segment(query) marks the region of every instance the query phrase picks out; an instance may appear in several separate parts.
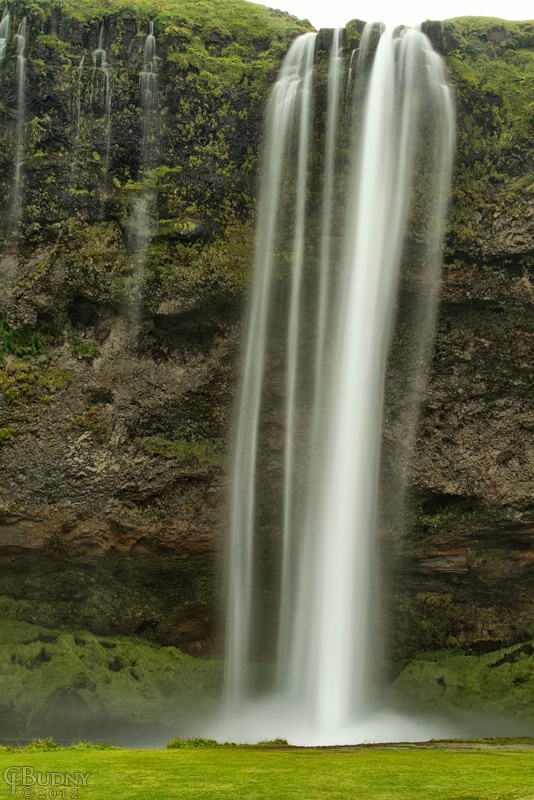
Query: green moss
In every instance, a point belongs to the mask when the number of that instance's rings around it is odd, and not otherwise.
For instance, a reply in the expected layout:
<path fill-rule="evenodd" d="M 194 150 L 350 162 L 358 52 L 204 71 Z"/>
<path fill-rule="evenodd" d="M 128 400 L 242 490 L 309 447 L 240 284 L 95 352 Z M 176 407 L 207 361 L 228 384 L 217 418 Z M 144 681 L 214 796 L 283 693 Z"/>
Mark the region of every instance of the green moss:
<path fill-rule="evenodd" d="M 108 423 L 102 420 L 102 409 L 98 406 L 90 406 L 80 415 L 76 417 L 76 425 L 80 427 L 88 430 L 96 434 L 102 434 L 108 431 Z"/>
<path fill-rule="evenodd" d="M 83 337 L 79 334 L 77 332 L 71 331 L 68 337 L 68 343 L 74 356 L 79 360 L 84 362 L 91 363 L 100 355 L 100 348 L 97 342 L 91 338 Z"/>
<path fill-rule="evenodd" d="M 39 636 L 40 630 L 30 623 L 24 621 L 13 619 L 3 619 L 0 623 L 0 645 L 10 644 L 15 645 L 33 641 Z M 5 603 L 8 598 L 2 598 Z"/>
<path fill-rule="evenodd" d="M 456 42 L 447 54 L 447 61 L 456 91 L 458 103 L 457 147 L 458 163 L 454 179 L 450 233 L 452 237 L 449 249 L 473 254 L 477 253 L 481 215 L 489 226 L 494 215 L 503 210 L 508 202 L 514 178 L 507 176 L 506 159 L 513 156 L 514 148 L 529 148 L 534 132 L 534 111 L 532 107 L 534 88 L 534 51 L 530 43 L 532 39 L 532 22 L 520 23 L 494 19 L 465 17 L 444 23 L 446 42 Z"/>
<path fill-rule="evenodd" d="M 24 718 L 29 731 L 44 722 L 52 729 L 54 716 L 67 697 L 76 698 L 77 708 L 83 708 L 86 718 L 93 715 L 104 726 L 112 720 L 115 724 L 158 724 L 165 728 L 180 729 L 185 718 L 220 689 L 223 665 L 217 661 L 195 659 L 171 647 L 157 647 L 135 637 L 100 637 L 86 631 L 71 633 L 41 628 L 27 623 L 4 619 L 0 624 L 0 694 L 5 714 L 8 707 L 19 721 Z M 0 724 L 7 724 L 4 717 Z"/>
<path fill-rule="evenodd" d="M 26 620 L 31 619 L 29 606 L 27 602 L 4 596 L 0 596 L 0 620 Z M 1 508 L 1 512 L 9 511 L 9 507 L 5 508 Z"/>
<path fill-rule="evenodd" d="M 178 237 L 187 237 L 196 234 L 201 228 L 201 223 L 197 220 L 188 217 L 181 219 L 174 219 L 168 220 L 162 219 L 159 221 L 158 236 L 173 238 Z"/>
<path fill-rule="evenodd" d="M 419 656 L 408 664 L 394 683 L 389 693 L 403 710 L 414 712 L 430 711 L 434 714 L 452 715 L 458 719 L 468 720 L 477 712 L 493 718 L 507 717 L 517 722 L 532 723 L 534 714 L 534 659 L 532 655 L 533 647 L 531 642 L 482 655 L 473 655 L 466 652 L 437 651 Z"/>
<path fill-rule="evenodd" d="M 467 497 L 464 501 L 452 502 L 438 498 L 436 501 L 427 503 L 411 516 L 412 535 L 416 538 L 431 539 L 435 541 L 435 537 L 437 530 L 446 535 L 452 532 L 457 534 L 461 531 L 471 531 L 482 529 L 487 526 L 492 512 L 483 510 Z"/>
<path fill-rule="evenodd" d="M 220 300 L 237 298 L 243 296 L 248 287 L 251 275 L 251 267 L 253 260 L 254 232 L 251 224 L 235 221 L 226 227 L 223 235 L 218 236 L 210 243 L 185 244 L 180 242 L 160 243 L 149 248 L 149 268 L 154 271 L 166 292 L 170 294 L 177 291 L 185 295 L 200 297 L 211 296 Z M 181 224 L 180 220 L 163 223 L 163 231 L 168 233 Z M 193 208 L 190 219 L 195 220 Z"/>
<path fill-rule="evenodd" d="M 185 463 L 194 463 L 219 466 L 224 462 L 224 456 L 220 451 L 221 442 L 204 441 L 169 440 L 162 437 L 153 436 L 142 438 L 133 439 L 133 444 L 149 453 L 161 456 Z"/>
<path fill-rule="evenodd" d="M 0 390 L 6 399 L 12 403 L 23 401 L 39 401 L 50 402 L 50 396 L 67 388 L 74 379 L 74 373 L 53 368 L 48 368 L 42 364 L 25 361 L 8 361 L 0 369 Z"/>
<path fill-rule="evenodd" d="M 60 59 L 66 63 L 70 63 L 71 48 L 68 43 L 63 41 L 56 36 L 43 34 L 39 34 L 36 38 L 36 43 L 47 48 L 55 54 L 60 57 Z"/>
<path fill-rule="evenodd" d="M 35 356 L 44 353 L 50 346 L 50 336 L 45 330 L 25 325 L 18 328 L 11 328 L 4 320 L 0 318 L 0 354 L 14 355 L 18 357 L 31 356 Z"/>
<path fill-rule="evenodd" d="M 55 369 L 45 369 L 37 376 L 37 384 L 53 393 L 61 391 L 65 389 L 71 384 L 75 377 L 73 373 L 65 370 Z"/>
<path fill-rule="evenodd" d="M 103 2 L 92 0 L 80 3 L 75 0 L 55 0 L 54 5 L 61 8 L 71 19 L 86 22 L 102 19 L 105 16 L 125 11 L 131 12 L 139 19 L 153 19 L 155 23 L 167 29 L 171 26 L 180 30 L 186 26 L 200 28 L 208 42 L 214 32 L 229 35 L 245 43 L 263 39 L 268 33 L 273 37 L 290 35 L 311 28 L 310 24 L 289 15 L 279 16 L 264 6 L 242 0 L 212 0 L 205 2 L 198 0 L 167 0 L 164 5 L 154 0 L 107 0 Z M 34 1 L 34 5 L 46 12 L 50 7 L 49 0 Z"/>
<path fill-rule="evenodd" d="M 128 269 L 128 262 L 121 231 L 116 222 L 97 223 L 90 226 L 84 225 L 81 221 L 71 218 L 65 223 L 55 255 L 63 260 L 68 271 L 67 282 L 73 291 L 78 291 L 86 297 L 100 301 L 123 301 L 125 294 Z"/>
<path fill-rule="evenodd" d="M 15 429 L 11 427 L 0 428 L 0 446 L 7 444 L 12 438 L 15 431 Z"/>

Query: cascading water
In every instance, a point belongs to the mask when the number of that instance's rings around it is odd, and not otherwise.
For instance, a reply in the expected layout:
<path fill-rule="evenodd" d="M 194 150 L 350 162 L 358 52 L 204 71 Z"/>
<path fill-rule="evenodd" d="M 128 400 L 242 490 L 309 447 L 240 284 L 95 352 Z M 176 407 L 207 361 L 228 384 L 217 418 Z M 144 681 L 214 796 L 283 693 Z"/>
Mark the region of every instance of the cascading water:
<path fill-rule="evenodd" d="M 146 38 L 144 48 L 143 66 L 139 78 L 141 105 L 143 111 L 142 130 L 142 163 L 146 168 L 151 166 L 155 155 L 156 143 L 156 122 L 155 118 L 157 106 L 157 77 L 160 60 L 157 55 L 156 40 L 154 33 L 154 24 L 151 20 L 149 24 L 149 33 Z"/>
<path fill-rule="evenodd" d="M 90 100 L 94 112 L 103 114 L 104 120 L 105 151 L 104 164 L 104 175 L 107 180 L 109 168 L 111 133 L 112 89 L 112 72 L 107 57 L 107 52 L 105 48 L 105 24 L 101 23 L 98 48 L 92 52 L 92 70 Z"/>
<path fill-rule="evenodd" d="M 154 34 L 154 24 L 150 21 L 148 34 L 145 41 L 143 63 L 139 78 L 140 97 L 142 112 L 142 132 L 140 156 L 140 167 L 143 172 L 153 167 L 157 152 L 157 135 L 158 131 L 156 115 L 158 94 L 157 79 L 159 60 L 156 49 L 156 40 Z M 138 328 L 143 276 L 147 255 L 148 245 L 154 229 L 155 211 L 155 197 L 152 189 L 145 185 L 133 208 L 129 224 L 129 237 L 130 247 L 135 259 L 133 295 L 134 301 L 131 324 L 136 333 Z"/>
<path fill-rule="evenodd" d="M 294 119 L 300 113 L 306 123 L 309 112 L 309 102 L 304 102 L 301 87 L 306 82 L 309 101 L 311 69 L 315 39 L 315 34 L 308 34 L 296 40 L 285 61 L 268 109 L 267 148 L 269 155 L 269 168 L 265 172 L 265 184 L 260 200 L 260 217 L 263 223 L 259 226 L 256 244 L 256 282 L 260 287 L 252 294 L 249 327 L 244 357 L 243 372 L 247 377 L 243 384 L 238 415 L 231 502 L 230 578 L 231 588 L 227 616 L 228 638 L 228 653 L 226 679 L 226 694 L 232 704 L 239 701 L 248 682 L 248 655 L 251 645 L 252 626 L 254 537 L 256 462 L 259 431 L 259 420 L 270 300 L 275 262 L 273 250 L 273 241 L 278 226 L 280 189 L 286 163 L 285 154 Z"/>
<path fill-rule="evenodd" d="M 25 16 L 20 23 L 15 37 L 16 51 L 17 110 L 16 115 L 16 138 L 15 169 L 13 183 L 13 190 L 10 220 L 10 226 L 12 234 L 17 235 L 22 203 L 22 178 L 25 149 L 26 98 L 26 71 L 27 67 L 26 48 L 27 19 Z"/>
<path fill-rule="evenodd" d="M 75 189 L 76 180 L 80 165 L 79 160 L 81 136 L 82 110 L 83 78 L 85 62 L 85 53 L 81 58 L 77 69 L 78 77 L 76 87 L 74 114 L 75 123 L 74 128 L 74 139 L 72 148 L 71 163 L 69 186 L 71 190 Z"/>
<path fill-rule="evenodd" d="M 398 285 L 408 272 L 423 337 L 428 343 L 435 313 L 443 231 L 454 138 L 453 104 L 442 63 L 423 33 L 415 29 L 391 29 L 368 25 L 348 71 L 342 64 L 340 31 L 335 31 L 330 61 L 322 177 L 315 175 L 312 84 L 315 34 L 297 38 L 288 54 L 269 102 L 254 274 L 243 359 L 232 478 L 231 523 L 227 570 L 227 658 L 224 718 L 214 735 L 240 741 L 283 735 L 295 743 L 339 743 L 370 739 L 420 738 L 422 729 L 404 719 L 396 731 L 394 717 L 373 701 L 369 675 L 373 665 L 372 622 L 382 420 L 386 366 L 396 312 Z M 276 642 L 276 679 L 267 697 L 255 698 L 255 664 L 265 646 L 261 633 L 270 629 L 262 607 L 268 595 L 279 594 Z M 266 530 L 280 529 L 277 584 L 262 585 L 268 553 Z M 280 472 L 278 500 L 264 502 L 258 489 L 273 453 Z M 420 345 L 406 381 L 421 389 L 427 344 Z M 269 453 L 263 451 L 270 427 L 275 426 Z M 342 87 L 348 75 L 355 86 Z"/>
<path fill-rule="evenodd" d="M 10 31 L 10 15 L 7 6 L 3 11 L 0 23 L 0 68 L 5 58 Z"/>
<path fill-rule="evenodd" d="M 103 217 L 103 203 L 105 192 L 109 188 L 110 174 L 111 138 L 113 93 L 113 71 L 109 62 L 105 46 L 106 36 L 106 21 L 100 25 L 98 46 L 91 52 L 91 65 L 85 54 L 81 58 L 77 70 L 78 76 L 72 114 L 73 126 L 72 157 L 69 186 L 71 213 L 76 213 L 76 195 L 86 193 L 88 180 L 89 171 L 98 168 L 102 175 L 102 180 L 97 181 L 93 199 L 100 199 L 101 213 Z"/>

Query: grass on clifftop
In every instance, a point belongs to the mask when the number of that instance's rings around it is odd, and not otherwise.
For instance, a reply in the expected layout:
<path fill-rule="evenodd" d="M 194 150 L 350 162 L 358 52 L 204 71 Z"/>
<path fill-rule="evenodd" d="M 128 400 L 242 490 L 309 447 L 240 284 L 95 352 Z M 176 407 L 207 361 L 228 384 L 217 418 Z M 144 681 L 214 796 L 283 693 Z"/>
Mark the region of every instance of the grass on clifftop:
<path fill-rule="evenodd" d="M 50 13 L 52 8 L 61 8 L 71 19 L 82 22 L 96 21 L 123 12 L 129 12 L 139 18 L 149 19 L 161 25 L 179 23 L 180 27 L 199 27 L 204 30 L 210 29 L 239 39 L 241 43 L 249 43 L 260 38 L 279 36 L 284 39 L 290 34 L 296 34 L 312 28 L 308 21 L 302 21 L 286 12 L 274 10 L 247 0 L 82 0 L 31 0 L 24 5 L 31 14 L 38 16 Z"/>

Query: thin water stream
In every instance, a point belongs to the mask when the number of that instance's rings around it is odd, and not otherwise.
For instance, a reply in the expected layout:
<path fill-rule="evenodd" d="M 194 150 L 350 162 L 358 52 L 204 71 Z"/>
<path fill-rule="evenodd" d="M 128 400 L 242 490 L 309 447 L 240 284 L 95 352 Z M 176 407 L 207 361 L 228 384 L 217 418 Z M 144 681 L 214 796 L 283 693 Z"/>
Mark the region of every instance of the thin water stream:
<path fill-rule="evenodd" d="M 16 53 L 16 73 L 17 95 L 16 124 L 16 137 L 15 168 L 13 180 L 13 188 L 10 218 L 10 227 L 13 237 L 18 235 L 22 206 L 22 181 L 25 150 L 26 102 L 26 73 L 27 69 L 26 48 L 27 19 L 25 16 L 19 24 L 15 37 Z"/>
<path fill-rule="evenodd" d="M 6 55 L 10 32 L 10 16 L 8 8 L 5 6 L 0 21 L 0 67 L 1 67 Z"/>
<path fill-rule="evenodd" d="M 108 178 L 110 155 L 111 129 L 112 95 L 112 70 L 108 61 L 105 43 L 106 27 L 102 22 L 99 34 L 99 43 L 97 49 L 92 52 L 91 100 L 91 104 L 96 112 L 102 114 L 104 118 L 105 151 L 104 160 L 104 177 L 105 183 Z"/>
<path fill-rule="evenodd" d="M 142 129 L 140 159 L 140 169 L 144 185 L 133 207 L 129 223 L 129 240 L 134 259 L 134 277 L 132 310 L 130 322 L 133 338 L 137 339 L 143 284 L 143 280 L 149 243 L 156 224 L 155 194 L 153 190 L 146 181 L 146 171 L 154 166 L 158 141 L 157 111 L 158 93 L 158 72 L 160 60 L 157 55 L 156 40 L 154 33 L 154 23 L 150 21 L 148 34 L 145 40 L 143 62 L 139 77 L 139 86 L 142 115 Z"/>

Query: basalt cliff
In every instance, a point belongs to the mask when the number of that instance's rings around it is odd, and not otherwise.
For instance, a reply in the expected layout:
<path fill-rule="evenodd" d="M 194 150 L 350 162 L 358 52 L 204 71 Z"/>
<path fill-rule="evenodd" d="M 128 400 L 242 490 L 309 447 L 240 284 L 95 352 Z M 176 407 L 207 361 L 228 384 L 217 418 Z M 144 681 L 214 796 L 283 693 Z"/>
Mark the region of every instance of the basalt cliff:
<path fill-rule="evenodd" d="M 47 628 L 89 631 L 99 636 L 135 635 L 200 656 L 221 653 L 219 635 L 221 554 L 226 525 L 227 470 L 245 299 L 252 264 L 255 197 L 265 100 L 290 41 L 312 27 L 286 14 L 237 0 L 167 4 L 36 2 L 11 4 L 4 14 L 0 58 L 0 594 L 17 601 L 18 617 Z M 534 24 L 469 18 L 424 24 L 424 30 L 447 61 L 456 94 L 458 121 L 457 146 L 438 325 L 401 523 L 381 530 L 385 577 L 384 623 L 390 653 L 399 659 L 444 646 L 498 647 L 534 636 L 534 283 Z M 402 396 L 389 399 L 384 425 L 385 461 L 401 438 Z M 274 458 L 265 470 L 266 491 L 274 505 L 281 466 L 276 456 L 277 418 L 267 432 Z M 357 46 L 364 25 L 354 20 L 345 29 L 347 60 Z M 403 354 L 394 341 L 388 379 L 398 380 Z M 317 45 L 326 60 L 332 32 L 321 30 Z"/>

